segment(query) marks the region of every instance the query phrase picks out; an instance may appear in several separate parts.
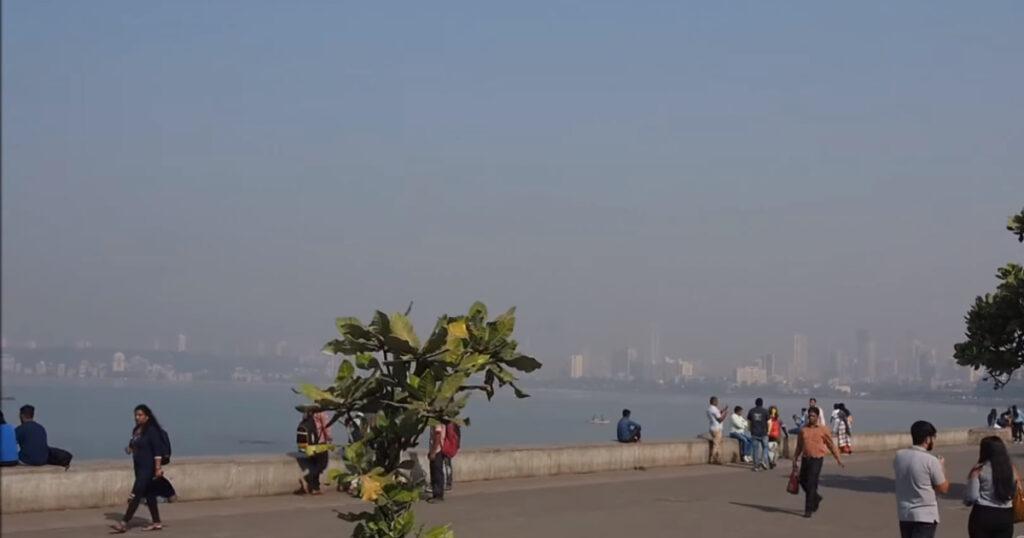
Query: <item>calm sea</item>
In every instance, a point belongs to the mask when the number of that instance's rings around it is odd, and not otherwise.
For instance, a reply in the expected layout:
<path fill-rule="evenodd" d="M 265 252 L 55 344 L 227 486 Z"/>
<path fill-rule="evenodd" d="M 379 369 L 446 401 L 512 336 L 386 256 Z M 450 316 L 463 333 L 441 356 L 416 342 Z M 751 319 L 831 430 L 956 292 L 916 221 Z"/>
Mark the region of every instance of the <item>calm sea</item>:
<path fill-rule="evenodd" d="M 171 435 L 175 455 L 217 455 L 251 453 L 282 453 L 294 449 L 294 433 L 299 417 L 293 406 L 305 400 L 291 392 L 289 386 L 129 384 L 122 385 L 66 382 L 48 383 L 38 380 L 20 382 L 13 380 L 3 384 L 3 396 L 2 408 L 7 421 L 17 423 L 17 408 L 28 402 L 37 407 L 37 420 L 47 428 L 51 445 L 69 449 L 79 459 L 121 458 L 133 424 L 132 409 L 138 403 L 148 404 Z M 466 412 L 473 422 L 463 433 L 464 447 L 610 442 L 614 437 L 614 424 L 624 407 L 630 408 L 648 440 L 691 439 L 706 429 L 704 414 L 708 401 L 704 395 L 622 393 L 537 389 L 529 399 L 519 400 L 509 396 L 497 396 L 492 403 L 474 394 Z M 978 406 L 846 399 L 855 419 L 854 432 L 905 431 L 914 420 L 926 419 L 943 428 L 983 425 L 988 409 Z M 765 404 L 778 404 L 787 418 L 806 404 L 806 398 L 775 398 Z M 752 407 L 749 397 L 723 397 L 724 404 Z M 602 414 L 612 421 L 608 426 L 587 423 L 593 415 Z M 832 402 L 822 402 L 823 408 L 830 409 Z"/>

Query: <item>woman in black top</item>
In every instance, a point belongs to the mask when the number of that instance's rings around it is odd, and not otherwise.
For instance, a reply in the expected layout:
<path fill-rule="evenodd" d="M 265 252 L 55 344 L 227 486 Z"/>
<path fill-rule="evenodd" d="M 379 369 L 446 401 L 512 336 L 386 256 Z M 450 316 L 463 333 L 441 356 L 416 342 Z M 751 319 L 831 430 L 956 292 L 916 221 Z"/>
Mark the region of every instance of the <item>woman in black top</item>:
<path fill-rule="evenodd" d="M 153 531 L 162 529 L 157 503 L 157 488 L 153 486 L 156 479 L 163 477 L 162 460 L 166 453 L 161 432 L 162 428 L 148 406 L 139 404 L 134 411 L 136 425 L 133 431 L 129 446 L 124 450 L 132 455 L 135 477 L 134 484 L 128 502 L 128 507 L 122 521 L 112 527 L 117 534 L 127 532 L 128 525 L 139 505 L 141 500 L 145 500 L 153 521 L 142 530 Z"/>

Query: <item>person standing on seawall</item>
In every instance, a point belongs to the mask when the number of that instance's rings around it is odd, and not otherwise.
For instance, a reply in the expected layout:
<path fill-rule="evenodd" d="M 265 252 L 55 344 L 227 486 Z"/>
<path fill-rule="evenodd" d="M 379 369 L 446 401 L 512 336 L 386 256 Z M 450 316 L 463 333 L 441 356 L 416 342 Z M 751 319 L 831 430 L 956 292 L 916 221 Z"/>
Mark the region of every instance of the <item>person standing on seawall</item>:
<path fill-rule="evenodd" d="M 1022 414 L 1017 405 L 1013 405 L 1012 408 L 1013 443 L 1024 443 L 1024 414 Z"/>
<path fill-rule="evenodd" d="M 895 488 L 901 538 L 934 538 L 939 520 L 939 513 L 936 493 L 944 494 L 949 492 L 950 485 L 946 477 L 944 459 L 931 454 L 937 434 L 936 428 L 930 423 L 925 421 L 917 421 L 911 426 L 912 447 L 899 450 L 894 458 Z"/>
<path fill-rule="evenodd" d="M 711 444 L 709 459 L 709 463 L 717 465 L 722 465 L 721 449 L 722 441 L 722 426 L 727 414 L 727 405 L 723 408 L 718 408 L 718 397 L 712 396 L 709 401 L 709 406 L 705 412 L 709 422 L 709 433 Z"/>
<path fill-rule="evenodd" d="M 805 492 L 805 518 L 810 518 L 819 508 L 823 498 L 818 492 L 818 483 L 824 457 L 827 453 L 831 453 L 840 467 L 845 467 L 838 451 L 831 437 L 829 429 L 821 424 L 820 410 L 817 406 L 808 407 L 808 422 L 800 431 L 797 444 L 793 458 L 793 469 L 799 468 L 800 484 Z"/>
<path fill-rule="evenodd" d="M 128 501 L 128 507 L 122 521 L 112 526 L 114 533 L 125 533 L 141 501 L 145 500 L 151 516 L 151 523 L 142 529 L 146 531 L 157 531 L 163 529 L 157 503 L 157 497 L 153 482 L 158 478 L 163 477 L 162 462 L 164 457 L 168 455 L 163 441 L 162 428 L 148 406 L 141 404 L 134 409 L 135 425 L 129 445 L 124 451 L 132 455 L 135 479 L 131 494 Z"/>
<path fill-rule="evenodd" d="M 979 459 L 968 475 L 964 504 L 973 507 L 969 517 L 968 530 L 969 538 L 1012 538 L 1014 529 L 1013 498 L 1016 488 L 1016 473 L 1004 442 L 997 436 L 989 436 L 981 440 Z"/>

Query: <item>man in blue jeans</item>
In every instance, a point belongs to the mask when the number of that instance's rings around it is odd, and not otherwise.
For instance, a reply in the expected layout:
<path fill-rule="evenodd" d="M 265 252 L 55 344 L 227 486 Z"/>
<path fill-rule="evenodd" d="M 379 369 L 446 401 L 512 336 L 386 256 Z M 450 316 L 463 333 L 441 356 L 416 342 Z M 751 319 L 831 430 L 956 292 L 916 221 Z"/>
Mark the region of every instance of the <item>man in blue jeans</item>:
<path fill-rule="evenodd" d="M 752 445 L 753 457 L 753 466 L 752 471 L 757 472 L 761 470 L 768 470 L 767 458 L 768 452 L 768 410 L 763 407 L 763 399 L 758 397 L 755 401 L 755 407 L 749 411 L 747 417 Z"/>

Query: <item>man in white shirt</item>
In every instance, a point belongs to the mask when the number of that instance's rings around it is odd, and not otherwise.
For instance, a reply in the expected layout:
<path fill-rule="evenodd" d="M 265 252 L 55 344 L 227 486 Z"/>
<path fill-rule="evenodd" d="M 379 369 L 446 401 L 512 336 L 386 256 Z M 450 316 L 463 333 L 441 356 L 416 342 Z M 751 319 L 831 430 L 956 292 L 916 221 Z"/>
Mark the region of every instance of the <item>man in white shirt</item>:
<path fill-rule="evenodd" d="M 937 433 L 933 425 L 925 421 L 917 421 L 911 426 L 912 447 L 898 451 L 894 460 L 895 484 L 901 538 L 934 538 L 939 520 L 939 514 L 936 493 L 946 494 L 951 486 L 945 476 L 944 460 L 931 454 Z"/>
<path fill-rule="evenodd" d="M 718 407 L 718 398 L 714 396 L 710 398 L 709 405 L 706 413 L 709 423 L 709 433 L 711 440 L 711 447 L 709 460 L 711 464 L 722 465 L 721 453 L 722 433 L 722 424 L 726 417 L 727 411 Z"/>
<path fill-rule="evenodd" d="M 729 437 L 737 440 L 740 445 L 740 452 L 742 461 L 747 462 L 753 461 L 751 456 L 752 442 L 748 429 L 748 422 L 742 415 L 743 408 L 740 406 L 735 406 L 733 414 L 729 417 L 730 427 Z"/>

